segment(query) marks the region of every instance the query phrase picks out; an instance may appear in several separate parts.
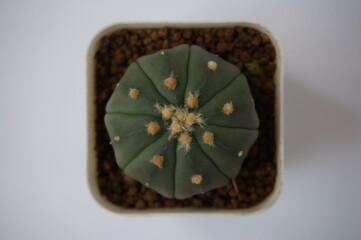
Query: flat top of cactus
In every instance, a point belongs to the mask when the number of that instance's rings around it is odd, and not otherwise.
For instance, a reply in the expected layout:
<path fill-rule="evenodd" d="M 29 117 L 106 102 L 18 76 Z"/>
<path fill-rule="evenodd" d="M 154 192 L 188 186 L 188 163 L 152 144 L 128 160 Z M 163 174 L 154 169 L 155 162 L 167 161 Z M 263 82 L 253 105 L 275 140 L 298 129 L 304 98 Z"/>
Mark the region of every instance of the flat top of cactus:
<path fill-rule="evenodd" d="M 252 97 L 245 77 L 237 67 L 195 45 L 191 46 L 183 44 L 173 48 L 160 51 L 140 58 L 128 68 L 108 102 L 106 108 L 105 123 L 110 136 L 117 163 L 125 172 L 129 176 L 158 192 L 165 197 L 183 199 L 225 185 L 237 175 L 248 152 L 258 135 L 259 122 Z"/>

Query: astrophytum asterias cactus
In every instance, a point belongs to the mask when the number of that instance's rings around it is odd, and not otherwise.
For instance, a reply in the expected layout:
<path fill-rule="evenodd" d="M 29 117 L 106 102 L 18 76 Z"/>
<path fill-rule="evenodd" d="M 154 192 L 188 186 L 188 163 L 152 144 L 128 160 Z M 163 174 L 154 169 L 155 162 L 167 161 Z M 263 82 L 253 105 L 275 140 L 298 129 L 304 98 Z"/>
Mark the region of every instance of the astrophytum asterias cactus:
<path fill-rule="evenodd" d="M 245 77 L 237 67 L 197 46 L 181 45 L 174 48 L 161 51 L 141 57 L 135 63 L 131 64 L 120 81 L 106 106 L 105 123 L 110 136 L 117 163 L 124 170 L 126 174 L 158 192 L 165 197 L 181 199 L 216 188 L 226 185 L 232 179 L 236 177 L 248 152 L 258 135 L 259 122 L 252 97 Z"/>

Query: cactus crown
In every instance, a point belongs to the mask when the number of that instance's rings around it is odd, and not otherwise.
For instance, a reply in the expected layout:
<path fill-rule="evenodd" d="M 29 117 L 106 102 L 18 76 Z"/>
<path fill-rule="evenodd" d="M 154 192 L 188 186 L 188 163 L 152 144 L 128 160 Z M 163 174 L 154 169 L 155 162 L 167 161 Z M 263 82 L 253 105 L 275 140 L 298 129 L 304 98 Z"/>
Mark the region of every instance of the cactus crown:
<path fill-rule="evenodd" d="M 106 108 L 105 123 L 111 138 L 117 163 L 124 170 L 126 174 L 158 192 L 165 197 L 182 199 L 225 185 L 237 175 L 250 147 L 258 136 L 259 121 L 251 94 L 246 79 L 237 67 L 197 46 L 191 46 L 183 44 L 171 49 L 163 50 L 140 58 L 134 63 L 130 65 L 108 102 Z"/>

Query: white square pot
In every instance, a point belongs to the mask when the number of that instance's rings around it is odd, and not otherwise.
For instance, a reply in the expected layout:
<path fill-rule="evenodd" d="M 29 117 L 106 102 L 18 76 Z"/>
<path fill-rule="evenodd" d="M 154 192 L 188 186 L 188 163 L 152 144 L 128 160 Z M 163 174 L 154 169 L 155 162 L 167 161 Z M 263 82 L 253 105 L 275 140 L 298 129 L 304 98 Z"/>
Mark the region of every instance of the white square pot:
<path fill-rule="evenodd" d="M 232 214 L 242 214 L 258 213 L 271 207 L 277 200 L 281 191 L 283 179 L 283 168 L 284 164 L 283 157 L 283 65 L 280 45 L 278 41 L 272 33 L 264 26 L 257 23 L 243 22 L 210 22 L 206 23 L 200 22 L 184 22 L 180 23 L 160 22 L 149 23 L 135 22 L 133 23 L 121 23 L 109 26 L 100 31 L 93 39 L 88 49 L 87 56 L 87 108 L 88 150 L 87 163 L 88 181 L 91 193 L 99 204 L 111 211 L 124 214 L 165 213 L 197 213 L 204 214 L 209 213 Z M 159 28 L 165 26 L 169 27 L 188 28 L 228 27 L 235 26 L 250 27 L 258 30 L 268 35 L 275 48 L 276 54 L 276 60 L 277 68 L 274 76 L 276 104 L 275 106 L 276 142 L 276 154 L 277 174 L 273 191 L 267 198 L 257 205 L 253 207 L 244 209 L 213 209 L 175 208 L 143 209 L 145 210 L 131 209 L 125 209 L 110 202 L 100 194 L 97 181 L 97 170 L 96 166 L 97 162 L 95 148 L 95 89 L 95 61 L 94 56 L 102 37 L 122 28 Z"/>

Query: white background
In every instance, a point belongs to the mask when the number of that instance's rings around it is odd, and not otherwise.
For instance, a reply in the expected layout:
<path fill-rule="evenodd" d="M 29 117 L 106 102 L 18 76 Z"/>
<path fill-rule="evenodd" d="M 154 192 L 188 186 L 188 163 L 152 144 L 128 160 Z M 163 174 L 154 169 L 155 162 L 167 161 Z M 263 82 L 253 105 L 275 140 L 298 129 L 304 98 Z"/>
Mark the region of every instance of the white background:
<path fill-rule="evenodd" d="M 68 0 L 56 1 L 42 0 L 20 1 L 0 0 L 0 239 L 207 239 L 361 239 L 361 16 L 361 1 L 238 1 L 213 0 L 201 1 L 192 0 L 174 1 L 72 1 Z M 283 47 L 285 76 L 285 184 L 280 198 L 274 207 L 260 215 L 250 216 L 210 216 L 176 215 L 124 216 L 111 213 L 99 206 L 92 197 L 88 189 L 86 178 L 86 93 L 85 59 L 87 48 L 93 36 L 102 28 L 112 23 L 127 21 L 155 21 L 159 20 L 178 21 L 207 21 L 246 20 L 260 22 L 268 26 L 279 38 Z"/>

